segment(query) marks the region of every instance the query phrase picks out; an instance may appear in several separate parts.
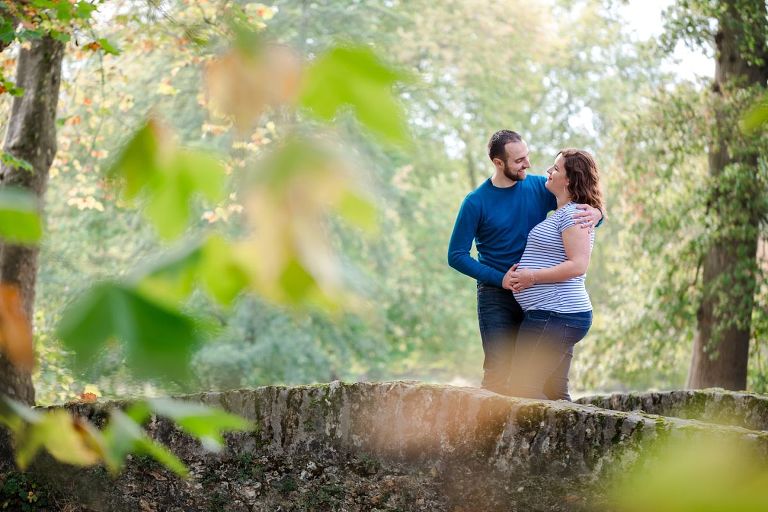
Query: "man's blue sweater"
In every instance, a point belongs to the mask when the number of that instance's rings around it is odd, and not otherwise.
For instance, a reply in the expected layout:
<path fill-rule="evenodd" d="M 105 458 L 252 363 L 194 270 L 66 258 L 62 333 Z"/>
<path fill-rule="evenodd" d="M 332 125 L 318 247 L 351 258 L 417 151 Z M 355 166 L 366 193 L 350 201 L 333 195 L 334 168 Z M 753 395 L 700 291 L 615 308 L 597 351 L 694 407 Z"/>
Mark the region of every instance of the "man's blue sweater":
<path fill-rule="evenodd" d="M 451 267 L 481 282 L 501 287 L 504 275 L 513 264 L 519 262 L 524 250 L 529 232 L 537 224 L 545 219 L 549 211 L 557 209 L 556 197 L 544 187 L 546 180 L 543 176 L 530 175 L 510 188 L 496 188 L 489 178 L 475 190 L 466 196 L 459 211 L 448 248 L 448 262 Z M 478 261 L 471 257 L 470 251 L 474 239 L 478 254 Z"/>

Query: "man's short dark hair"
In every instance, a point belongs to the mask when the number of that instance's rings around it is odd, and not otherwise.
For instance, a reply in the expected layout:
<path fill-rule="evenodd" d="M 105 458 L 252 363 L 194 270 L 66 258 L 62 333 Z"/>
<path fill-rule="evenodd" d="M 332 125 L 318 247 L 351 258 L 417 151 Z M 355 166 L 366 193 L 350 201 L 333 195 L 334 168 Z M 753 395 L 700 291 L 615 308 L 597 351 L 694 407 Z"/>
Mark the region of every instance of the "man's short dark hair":
<path fill-rule="evenodd" d="M 488 155 L 492 162 L 494 158 L 498 158 L 506 163 L 507 157 L 505 149 L 506 144 L 512 142 L 522 142 L 522 136 L 516 132 L 509 130 L 500 130 L 492 135 L 488 143 Z"/>

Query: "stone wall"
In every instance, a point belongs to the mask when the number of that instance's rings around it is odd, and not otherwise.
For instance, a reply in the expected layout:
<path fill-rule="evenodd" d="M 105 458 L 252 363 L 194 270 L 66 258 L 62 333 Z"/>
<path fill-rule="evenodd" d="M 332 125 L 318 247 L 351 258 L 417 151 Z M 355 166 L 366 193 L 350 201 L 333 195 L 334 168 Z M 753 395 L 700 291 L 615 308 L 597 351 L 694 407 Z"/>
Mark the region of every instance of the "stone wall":
<path fill-rule="evenodd" d="M 577 400 L 577 403 L 594 405 L 601 408 L 619 411 L 639 411 L 659 415 L 696 419 L 712 423 L 741 426 L 753 430 L 768 431 L 768 397 L 754 394 L 725 391 L 721 389 L 709 389 L 705 390 L 678 390 L 659 392 L 629 393 L 617 393 L 587 397 Z"/>
<path fill-rule="evenodd" d="M 673 392 L 657 399 L 645 395 L 594 397 L 575 403 L 528 400 L 502 396 L 485 390 L 409 382 L 343 384 L 337 381 L 326 385 L 263 388 L 191 395 L 186 398 L 222 408 L 255 421 L 256 431 L 229 435 L 226 451 L 212 455 L 163 418 L 154 418 L 147 428 L 151 436 L 167 445 L 189 465 L 192 475 L 181 481 L 150 460 L 134 457 L 122 475 L 113 481 L 100 468 L 74 471 L 44 460 L 34 468 L 73 510 L 233 510 L 430 510 L 594 510 L 600 495 L 603 476 L 632 462 L 648 443 L 664 437 L 703 434 L 731 440 L 747 440 L 759 453 L 768 454 L 768 433 L 747 427 L 764 427 L 760 397 L 729 399 L 723 392 L 707 392 L 692 401 L 688 392 Z M 68 404 L 72 411 L 100 423 L 110 407 L 123 404 Z M 732 425 L 716 425 L 702 420 L 724 417 L 715 404 L 737 416 Z M 696 410 L 688 403 L 705 404 Z"/>

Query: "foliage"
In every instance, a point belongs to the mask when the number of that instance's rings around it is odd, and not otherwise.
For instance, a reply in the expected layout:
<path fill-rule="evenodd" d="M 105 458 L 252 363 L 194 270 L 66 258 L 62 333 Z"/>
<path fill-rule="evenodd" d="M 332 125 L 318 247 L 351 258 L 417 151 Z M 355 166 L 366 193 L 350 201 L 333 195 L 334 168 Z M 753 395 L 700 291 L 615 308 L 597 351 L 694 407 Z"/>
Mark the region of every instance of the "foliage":
<path fill-rule="evenodd" d="M 198 251 L 176 253 L 179 259 L 166 258 L 166 262 L 135 279 L 97 283 L 64 310 L 56 334 L 73 352 L 81 368 L 89 366 L 111 338 L 123 344 L 127 365 L 135 376 L 184 381 L 188 375 L 190 355 L 200 339 L 194 320 L 180 311 L 198 276 L 215 299 L 227 306 L 246 286 L 270 300 L 299 306 L 314 305 L 332 309 L 338 307 L 344 292 L 334 258 L 321 236 L 328 209 L 368 229 L 375 225 L 375 211 L 369 200 L 357 190 L 348 168 L 329 143 L 304 135 L 294 126 L 279 146 L 244 176 L 245 189 L 237 191 L 245 198 L 251 232 L 236 243 L 222 236 L 210 236 Z M 185 474 L 184 465 L 162 447 L 150 441 L 139 426 L 149 416 L 149 406 L 175 420 L 184 430 L 200 436 L 207 445 L 221 445 L 219 429 L 245 428 L 237 419 L 218 416 L 205 408 L 157 401 L 148 405 L 137 403 L 124 413 L 116 409 L 103 433 L 60 410 L 41 414 L 10 401 L 4 420 L 17 437 L 17 464 L 24 469 L 41 448 L 64 462 L 85 466 L 102 460 L 111 471 L 118 471 L 126 454 L 133 451 L 149 454 L 178 473 Z M 180 149 L 157 121 L 149 120 L 130 138 L 107 172 L 129 200 L 138 200 L 160 236 L 170 238 L 182 235 L 189 220 L 191 200 L 198 192 L 212 201 L 221 200 L 225 167 L 211 152 Z M 303 106 L 331 121 L 335 111 L 351 102 L 362 124 L 403 143 L 405 132 L 398 128 L 397 113 L 384 110 L 398 105 L 387 90 L 398 76 L 368 50 L 347 46 L 333 49 L 310 68 L 303 81 Z M 293 67 L 275 65 L 272 47 L 262 46 L 237 6 L 232 8 L 235 46 L 221 55 L 209 55 L 209 88 L 214 95 L 226 91 L 245 74 L 265 77 L 267 72 L 286 72 L 284 79 L 268 76 L 287 87 L 276 97 L 238 99 L 251 106 L 248 117 L 225 111 L 240 131 L 254 123 L 267 105 L 296 104 L 300 88 L 291 86 Z M 350 96 L 329 98 L 324 89 L 350 90 Z M 244 44 L 254 44 L 233 65 L 229 58 L 243 52 Z M 363 105 L 360 101 L 373 96 L 379 105 Z M 277 226 L 269 216 L 284 211 Z M 345 65 L 346 73 L 338 73 L 339 64 Z M 57 431 L 62 442 L 53 442 Z M 224 284 L 219 277 L 230 276 Z"/>
<path fill-rule="evenodd" d="M 338 47 L 331 50 L 319 58 L 306 73 L 306 77 L 301 95 L 301 104 L 311 112 L 325 120 L 332 120 L 342 108 L 348 107 L 353 109 L 358 119 L 373 132 L 386 140 L 402 142 L 407 141 L 407 130 L 401 106 L 389 92 L 396 81 L 402 81 L 404 75 L 393 70 L 382 63 L 373 51 L 365 47 L 352 48 Z M 335 84 L 331 88 L 328 84 Z"/>
<path fill-rule="evenodd" d="M 21 512 L 31 512 L 50 509 L 53 504 L 51 498 L 51 492 L 47 487 L 37 482 L 34 476 L 28 474 L 15 472 L 7 472 L 1 477 L 2 487 L 0 487 L 0 508 L 7 510 L 17 510 Z"/>
<path fill-rule="evenodd" d="M 627 474 L 615 475 L 612 493 L 613 509 L 625 512 L 652 510 L 663 512 L 691 512 L 705 510 L 726 510 L 736 512 L 755 512 L 766 509 L 768 502 L 764 489 L 768 481 L 768 469 L 762 459 L 744 446 L 717 439 L 708 439 L 703 436 L 693 436 L 689 439 L 660 443 L 642 457 Z"/>
<path fill-rule="evenodd" d="M 598 149 L 610 141 L 605 135 L 634 96 L 657 83 L 652 59 L 627 43 L 618 23 L 611 21 L 596 2 L 581 2 L 557 12 L 523 2 L 514 6 L 528 21 L 526 30 L 502 22 L 510 7 L 465 0 L 447 6 L 430 3 L 278 2 L 271 8 L 247 4 L 241 12 L 228 10 L 229 3 L 196 2 L 186 9 L 172 3 L 159 6 L 133 5 L 95 28 L 120 45 L 121 56 L 103 55 L 75 49 L 64 64 L 74 78 L 64 83 L 59 147 L 48 194 L 48 233 L 43 241 L 37 323 L 38 352 L 49 355 L 37 375 L 38 382 L 51 382 L 37 391 L 44 401 L 75 395 L 90 381 L 108 396 L 187 389 L 350 379 L 407 377 L 465 382 L 475 380 L 482 362 L 476 324 L 473 283 L 445 266 L 445 247 L 460 198 L 486 174 L 488 166 L 483 150 L 488 134 L 498 126 L 520 129 L 530 141 L 535 167 L 540 167 L 559 146 L 576 144 Z M 337 218 L 344 201 L 322 212 L 331 221 L 322 228 L 308 227 L 323 243 L 321 254 L 336 254 L 335 271 L 320 280 L 326 290 L 357 292 L 353 311 L 328 319 L 320 312 L 298 313 L 240 294 L 242 281 L 259 284 L 256 268 L 243 275 L 198 262 L 214 230 L 221 249 L 246 240 L 260 219 L 249 209 L 242 182 L 301 121 L 304 136 L 323 124 L 305 108 L 294 114 L 285 99 L 256 102 L 252 97 L 237 100 L 245 116 L 253 102 L 262 104 L 263 116 L 243 129 L 223 116 L 209 77 L 225 80 L 227 67 L 211 68 L 212 63 L 229 62 L 226 42 L 233 37 L 231 17 L 267 26 L 256 48 L 269 49 L 268 38 L 304 51 L 310 69 L 340 40 L 362 40 L 399 69 L 410 69 L 420 80 L 401 84 L 395 91 L 418 147 L 412 154 L 377 143 L 384 138 L 357 121 L 351 108 L 343 108 L 331 129 L 344 140 L 344 175 L 364 202 L 379 206 L 378 216 L 369 205 L 344 221 Z M 202 318 L 208 338 L 193 358 L 194 380 L 182 389 L 175 383 L 139 380 L 125 371 L 123 351 L 106 351 L 86 375 L 66 369 L 54 328 L 65 306 L 98 278 L 108 278 L 164 305 L 184 300 L 183 313 Z M 213 150 L 226 169 L 228 191 L 221 202 L 193 200 L 181 238 L 169 255 L 141 208 L 133 209 L 102 177 L 146 120 L 163 124 L 164 140 L 179 150 Z M 599 263 L 611 249 L 615 235 L 606 230 L 597 248 L 590 280 L 592 294 L 604 294 L 610 267 Z M 285 222 L 292 192 L 286 189 L 283 203 L 259 214 L 267 224 Z M 284 296 L 261 284 L 255 290 L 269 289 L 281 301 L 323 296 L 298 289 Z M 551 28 L 575 16 L 583 30 L 554 33 Z M 374 218 L 380 226 L 375 237 L 364 236 L 354 225 L 371 225 Z M 130 203 L 139 207 L 149 202 L 148 189 Z M 278 50 L 275 65 L 294 58 Z M 313 264 L 313 250 L 302 249 L 298 253 Z M 579 121 L 588 110 L 594 129 Z M 206 282 L 223 287 L 216 297 Z M 594 332 L 592 344 L 606 335 Z M 258 254 L 272 251 L 266 242 Z M 476 38 L 471 34 L 491 34 L 495 37 Z"/>
<path fill-rule="evenodd" d="M 188 434 L 200 440 L 205 448 L 219 450 L 223 443 L 221 432 L 249 430 L 253 427 L 249 422 L 239 417 L 201 405 L 176 400 L 160 399 L 135 402 L 124 411 L 112 409 L 107 425 L 100 431 L 85 419 L 74 416 L 64 409 L 53 409 L 41 413 L 6 397 L 0 409 L 0 420 L 13 433 L 16 445 L 16 464 L 23 470 L 27 468 L 41 449 L 45 449 L 59 461 L 73 465 L 85 466 L 103 462 L 113 475 L 120 471 L 128 454 L 132 453 L 149 455 L 182 477 L 187 476 L 187 470 L 183 463 L 163 446 L 150 439 L 141 427 L 148 421 L 151 413 L 168 417 L 173 420 Z"/>
<path fill-rule="evenodd" d="M 765 290 L 768 286 L 764 248 L 768 215 L 765 135 L 748 129 L 755 124 L 763 87 L 746 88 L 739 82 L 720 85 L 715 93 L 681 85 L 653 95 L 647 109 L 627 117 L 617 149 L 621 173 L 610 194 L 623 196 L 617 219 L 625 231 L 620 249 L 628 266 L 619 270 L 611 296 L 614 310 L 622 312 L 612 327 L 613 332 L 597 350 L 620 350 L 616 375 L 625 380 L 628 371 L 646 374 L 652 383 L 661 371 L 681 385 L 688 357 L 686 344 L 692 344 L 703 300 L 715 304 L 713 339 L 716 343 L 728 328 L 750 329 L 752 361 L 749 373 L 749 388 L 764 392 L 765 314 Z M 708 45 L 714 43 L 715 16 L 729 4 L 724 2 L 677 2 L 662 44 L 681 39 Z M 740 255 L 740 262 L 719 262 L 720 278 L 705 283 L 705 258 L 711 247 L 750 246 L 749 240 L 759 240 L 756 255 Z M 727 147 L 730 163 L 718 177 L 708 173 L 707 153 L 717 152 L 719 147 Z M 740 11 L 734 22 L 749 33 L 757 22 L 753 5 Z M 738 49 L 757 66 L 765 49 L 747 45 Z M 708 352 L 716 353 L 714 342 Z M 620 340 L 611 348 L 610 340 Z"/>
<path fill-rule="evenodd" d="M 187 376 L 188 362 L 199 340 L 193 320 L 177 311 L 148 299 L 135 290 L 117 283 L 103 282 L 91 289 L 63 313 L 58 334 L 63 343 L 76 354 L 78 364 L 82 367 L 89 365 L 102 349 L 108 340 L 115 338 L 125 345 L 126 362 L 131 370 L 137 375 L 157 378 L 182 379 Z"/>
<path fill-rule="evenodd" d="M 693 234 L 684 227 L 704 216 L 697 194 L 706 189 L 704 151 L 708 101 L 700 84 L 679 84 L 659 69 L 659 56 L 650 45 L 632 42 L 615 16 L 615 5 L 586 1 L 556 3 L 555 7 L 521 2 L 492 4 L 468 0 L 446 2 L 301 2 L 281 0 L 269 5 L 203 1 L 132 3 L 96 21 L 93 29 L 121 49 L 118 56 L 71 44 L 60 110 L 59 147 L 48 192 L 36 318 L 37 351 L 44 356 L 37 373 L 38 394 L 45 403 L 75 397 L 91 382 L 109 396 L 167 393 L 195 387 L 216 388 L 344 379 L 414 378 L 475 383 L 483 362 L 475 318 L 473 282 L 446 267 L 444 251 L 459 202 L 490 170 L 483 150 L 489 133 L 505 126 L 522 132 L 530 144 L 535 169 L 541 168 L 562 145 L 586 146 L 598 155 L 609 200 L 609 219 L 600 229 L 587 284 L 596 307 L 595 325 L 574 359 L 574 384 L 582 389 L 681 386 L 688 361 L 697 294 L 688 284 L 697 260 Z M 353 47 L 385 56 L 394 74 L 408 69 L 417 78 L 393 89 L 416 147 L 410 153 L 377 142 L 388 139 L 362 124 L 351 106 L 334 112 L 333 135 L 343 139 L 345 165 L 357 179 L 353 188 L 367 204 L 351 225 L 337 218 L 341 202 L 322 211 L 322 254 L 335 254 L 335 272 L 319 281 L 333 285 L 279 293 L 280 285 L 263 286 L 249 249 L 230 252 L 254 232 L 256 218 L 243 191 L 254 170 L 290 135 L 315 135 L 325 122 L 294 102 L 306 85 L 294 70 L 313 68 L 339 41 L 364 41 Z M 126 372 L 124 351 L 105 351 L 86 375 L 70 369 L 54 329 L 66 305 L 84 293 L 88 284 L 106 278 L 164 307 L 179 306 L 183 315 L 200 318 L 201 349 L 192 356 L 193 380 L 183 388 L 176 382 L 142 380 Z M 213 152 L 225 171 L 223 199 L 212 201 L 199 194 L 167 220 L 177 228 L 164 231 L 174 242 L 170 250 L 143 206 L 152 201 L 152 184 L 129 202 L 105 177 L 131 139 L 147 122 L 156 123 L 162 141 L 175 152 Z M 244 122 L 221 115 L 230 109 L 218 99 L 241 56 L 227 46 L 242 25 L 261 28 L 252 49 L 279 48 L 251 79 L 280 68 L 288 96 L 269 91 L 232 100 Z M 350 301 L 359 308 L 329 318 L 317 311 L 299 313 L 240 291 L 268 290 L 283 304 L 321 296 L 320 289 L 360 292 Z M 258 214 L 268 224 L 284 222 L 289 201 Z M 766 357 L 754 344 L 751 386 L 756 386 Z M 763 316 L 754 309 L 755 340 L 766 340 Z M 280 243 L 310 261 L 313 253 L 284 238 Z M 364 236 L 356 225 L 379 223 L 375 237 Z M 206 251 L 219 252 L 220 267 L 204 262 Z M 510 12 L 527 21 L 524 28 L 508 21 Z M 686 140 L 694 144 L 671 155 Z M 670 139 L 668 151 L 659 141 Z"/>
<path fill-rule="evenodd" d="M 0 47 L 4 48 L 15 41 L 22 43 L 48 36 L 63 42 L 69 42 L 74 35 L 76 41 L 86 33 L 92 37 L 91 25 L 93 14 L 105 0 L 85 1 L 31 0 L 27 2 L 0 2 Z M 91 51 L 102 50 L 107 53 L 118 54 L 117 49 L 103 37 L 83 45 Z M 4 76 L 3 68 L 0 68 L 0 94 L 7 92 L 14 96 L 21 96 L 23 91 Z"/>
<path fill-rule="evenodd" d="M 0 237 L 8 241 L 19 243 L 31 243 L 36 242 L 40 239 L 42 232 L 42 225 L 37 210 L 37 202 L 31 193 L 21 190 L 3 188 L 0 192 Z"/>

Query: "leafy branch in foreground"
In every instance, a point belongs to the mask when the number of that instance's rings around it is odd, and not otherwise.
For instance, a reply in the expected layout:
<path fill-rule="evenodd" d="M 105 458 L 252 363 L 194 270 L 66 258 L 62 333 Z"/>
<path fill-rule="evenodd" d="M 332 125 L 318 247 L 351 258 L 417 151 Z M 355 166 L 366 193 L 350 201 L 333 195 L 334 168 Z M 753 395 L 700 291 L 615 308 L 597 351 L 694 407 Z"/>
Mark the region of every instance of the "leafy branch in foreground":
<path fill-rule="evenodd" d="M 255 428 L 252 423 L 238 416 L 199 404 L 180 400 L 156 399 L 135 402 L 124 411 L 117 408 L 112 409 L 106 425 L 101 431 L 85 419 L 73 415 L 64 409 L 35 410 L 7 397 L 0 404 L 0 422 L 6 425 L 14 436 L 17 465 L 23 470 L 27 469 L 41 450 L 47 450 L 57 461 L 78 466 L 86 466 L 102 463 L 114 476 L 121 471 L 128 454 L 144 454 L 153 458 L 181 477 L 187 477 L 188 471 L 183 462 L 165 447 L 149 438 L 142 427 L 153 414 L 170 418 L 186 433 L 199 440 L 207 450 L 219 451 L 224 443 L 222 432 L 245 431 Z"/>
<path fill-rule="evenodd" d="M 328 241 L 328 217 L 337 217 L 365 231 L 374 232 L 377 226 L 377 209 L 340 143 L 320 126 L 313 126 L 314 136 L 310 137 L 294 126 L 287 129 L 282 141 L 245 168 L 241 178 L 228 180 L 235 190 L 225 191 L 225 156 L 178 147 L 171 132 L 156 119 L 150 119 L 134 133 L 107 173 L 126 199 L 137 202 L 158 233 L 166 239 L 179 238 L 190 227 L 193 199 L 201 196 L 214 203 L 233 194 L 242 199 L 246 233 L 236 240 L 214 232 L 187 243 L 154 263 L 139 265 L 132 277 L 121 281 L 101 283 L 88 290 L 65 311 L 57 329 L 58 337 L 75 353 L 81 367 L 91 363 L 111 337 L 122 342 L 128 366 L 135 374 L 152 378 L 181 380 L 188 376 L 191 357 L 203 338 L 199 322 L 182 312 L 182 306 L 196 288 L 203 288 L 221 307 L 227 307 L 242 293 L 254 293 L 276 304 L 335 312 L 356 305 L 340 261 Z M 363 125 L 391 142 L 402 143 L 407 140 L 401 109 L 390 88 L 402 75 L 385 65 L 366 47 L 334 47 L 309 66 L 300 85 L 294 83 L 297 63 L 289 50 L 258 44 L 247 54 L 238 46 L 206 67 L 212 103 L 240 130 L 251 125 L 268 106 L 291 107 L 329 122 L 347 107 L 353 110 Z M 279 92 L 270 89 L 247 91 L 238 85 L 245 74 L 273 79 Z"/>

